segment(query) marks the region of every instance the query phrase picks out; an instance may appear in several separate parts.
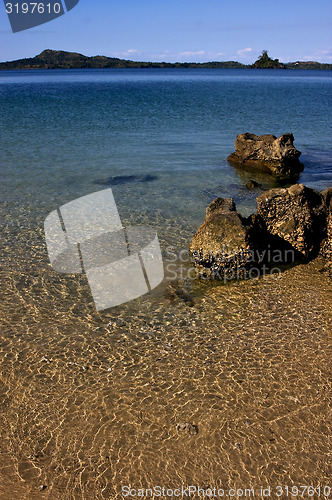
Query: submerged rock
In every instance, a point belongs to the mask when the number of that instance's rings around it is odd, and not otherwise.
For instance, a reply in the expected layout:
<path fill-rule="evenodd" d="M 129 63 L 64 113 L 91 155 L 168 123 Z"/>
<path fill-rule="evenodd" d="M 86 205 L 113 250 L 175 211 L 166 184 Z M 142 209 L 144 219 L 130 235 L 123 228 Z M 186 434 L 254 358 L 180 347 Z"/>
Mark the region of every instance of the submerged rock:
<path fill-rule="evenodd" d="M 266 231 L 271 237 L 276 237 L 274 245 L 279 244 L 279 246 L 289 246 L 294 250 L 295 258 L 302 257 L 306 259 L 312 258 L 318 254 L 321 242 L 323 238 L 326 225 L 326 208 L 323 197 L 320 193 L 301 184 L 295 184 L 288 188 L 278 188 L 267 191 L 261 194 L 257 199 L 257 214 L 255 220 L 255 224 L 260 227 L 262 231 Z"/>
<path fill-rule="evenodd" d="M 293 134 L 289 133 L 281 135 L 278 139 L 275 135 L 263 135 L 259 136 L 249 133 L 244 133 L 237 136 L 235 142 L 235 152 L 228 156 L 228 161 L 232 164 L 238 166 L 254 168 L 268 172 L 278 177 L 285 178 L 298 178 L 299 174 L 304 168 L 299 159 L 301 152 L 296 149 L 293 144 L 294 139 Z"/>
<path fill-rule="evenodd" d="M 198 434 L 198 427 L 195 425 L 188 423 L 178 423 L 176 427 L 177 433 L 180 434 L 193 436 Z"/>
<path fill-rule="evenodd" d="M 263 186 L 259 183 L 251 179 L 252 180 L 250 180 L 246 183 L 246 187 L 248 190 L 252 190 L 259 187 L 261 187 Z"/>
<path fill-rule="evenodd" d="M 170 283 L 168 288 L 165 293 L 165 298 L 167 298 L 172 303 L 174 303 L 177 297 L 178 298 L 185 302 L 188 306 L 193 307 L 194 305 L 194 300 L 191 294 L 182 287 L 178 285 L 180 284 L 176 281 L 177 282 L 172 282 Z"/>

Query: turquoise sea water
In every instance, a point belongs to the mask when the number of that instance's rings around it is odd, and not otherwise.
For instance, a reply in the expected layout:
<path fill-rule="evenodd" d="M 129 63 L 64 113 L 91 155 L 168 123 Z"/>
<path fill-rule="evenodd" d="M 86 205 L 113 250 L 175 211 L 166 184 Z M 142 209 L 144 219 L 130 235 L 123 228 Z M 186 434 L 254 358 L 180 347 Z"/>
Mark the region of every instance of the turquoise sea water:
<path fill-rule="evenodd" d="M 100 70 L 8 71 L 0 73 L 1 200 L 7 221 L 39 227 L 49 211 L 77 197 L 111 186 L 124 221 L 154 224 L 167 233 L 174 226 L 184 236 L 183 244 L 202 221 L 207 204 L 217 196 L 233 196 L 239 209 L 247 215 L 254 210 L 256 193 L 248 193 L 244 185 L 253 174 L 239 175 L 227 162 L 226 157 L 233 151 L 236 134 L 249 131 L 257 134 L 293 132 L 296 146 L 301 152 L 305 169 L 299 181 L 320 190 L 331 184 L 332 137 L 331 90 L 331 71 L 222 70 L 178 69 L 129 70 Z M 272 178 L 265 176 L 259 179 L 266 188 L 276 185 Z"/>
<path fill-rule="evenodd" d="M 0 468 L 0 498 L 50 498 L 56 500 L 121 498 L 121 486 L 190 485 L 226 488 L 269 485 L 326 485 L 328 477 L 328 354 L 330 324 L 330 284 L 316 262 L 287 269 L 279 276 L 228 283 L 165 281 L 147 295 L 100 313 L 96 311 L 85 275 L 63 275 L 50 268 L 42 225 L 47 215 L 63 203 L 111 186 L 123 223 L 156 227 L 164 255 L 170 243 L 179 251 L 187 248 L 191 237 L 204 219 L 206 206 L 217 196 L 233 197 L 243 215 L 254 211 L 258 192 L 249 192 L 244 185 L 252 177 L 266 188 L 278 185 L 272 177 L 237 171 L 226 162 L 238 133 L 249 131 L 257 134 L 293 132 L 305 169 L 299 181 L 320 190 L 332 184 L 332 149 L 331 72 L 262 70 L 88 70 L 0 72 Z M 190 424 L 197 426 L 198 434 L 178 432 Z"/>

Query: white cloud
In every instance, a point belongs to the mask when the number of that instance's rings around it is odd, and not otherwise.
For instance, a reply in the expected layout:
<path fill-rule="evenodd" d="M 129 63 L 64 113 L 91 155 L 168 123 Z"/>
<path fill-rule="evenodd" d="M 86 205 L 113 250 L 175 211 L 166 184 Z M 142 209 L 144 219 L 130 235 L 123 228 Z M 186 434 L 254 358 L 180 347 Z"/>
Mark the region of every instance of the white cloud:
<path fill-rule="evenodd" d="M 254 49 L 250 48 L 243 48 L 245 49 L 241 49 L 237 51 L 237 54 L 241 56 L 244 56 L 250 53 Z"/>
<path fill-rule="evenodd" d="M 224 60 L 226 54 L 223 52 L 215 52 L 203 50 L 184 50 L 180 52 L 176 52 L 166 49 L 162 52 L 145 52 L 134 49 L 130 49 L 123 52 L 115 52 L 109 55 L 113 57 L 117 57 L 134 60 L 157 62 L 204 62 L 209 61 Z"/>
<path fill-rule="evenodd" d="M 303 56 L 298 58 L 298 60 L 311 61 L 326 62 L 324 63 L 329 62 L 329 64 L 332 60 L 332 49 L 320 49 L 322 50 L 317 50 L 311 54 L 307 54 Z"/>
<path fill-rule="evenodd" d="M 135 56 L 140 58 L 141 52 L 136 49 L 129 49 L 122 52 L 109 52 L 104 54 L 109 57 L 126 58 Z"/>
<path fill-rule="evenodd" d="M 204 55 L 205 53 L 205 51 L 201 50 L 199 51 L 184 51 L 179 53 L 178 55 L 181 56 L 189 56 Z"/>
<path fill-rule="evenodd" d="M 218 60 L 223 56 L 225 56 L 225 53 L 221 52 L 216 53 L 214 52 L 203 50 L 186 50 L 179 52 L 174 52 L 166 50 L 162 53 L 151 53 L 145 55 L 147 60 L 159 61 L 184 62 L 198 62 L 213 61 Z"/>

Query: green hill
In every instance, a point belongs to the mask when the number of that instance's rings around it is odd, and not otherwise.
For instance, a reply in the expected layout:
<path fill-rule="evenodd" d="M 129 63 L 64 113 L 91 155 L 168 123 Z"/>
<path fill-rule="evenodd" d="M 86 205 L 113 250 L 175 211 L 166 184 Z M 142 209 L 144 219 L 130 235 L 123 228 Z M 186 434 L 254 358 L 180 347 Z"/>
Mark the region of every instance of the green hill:
<path fill-rule="evenodd" d="M 7 62 L 0 63 L 0 69 L 64 69 L 97 68 L 145 68 L 200 67 L 225 68 L 238 68 L 245 67 L 245 65 L 232 61 L 224 62 L 194 63 L 138 62 L 116 58 L 112 58 L 103 56 L 96 56 L 90 57 L 77 53 L 73 52 L 45 50 L 38 55 L 32 58 L 28 58 Z"/>
<path fill-rule="evenodd" d="M 252 68 L 265 69 L 285 69 L 285 64 L 279 62 L 279 59 L 272 59 L 268 56 L 268 52 L 264 49 L 260 57 L 255 62 L 252 66 Z"/>
<path fill-rule="evenodd" d="M 245 68 L 268 69 L 332 69 L 332 64 L 326 64 L 314 62 L 306 62 L 282 63 L 277 59 L 271 59 L 268 55 L 267 51 L 263 51 L 259 59 L 252 65 L 245 65 L 235 61 L 215 61 L 202 63 L 184 62 L 186 63 L 148 62 L 139 62 L 103 56 L 97 56 L 89 57 L 75 52 L 57 51 L 49 49 L 32 58 L 27 58 L 0 63 L 0 70 L 41 69 L 74 69 L 97 68 Z"/>

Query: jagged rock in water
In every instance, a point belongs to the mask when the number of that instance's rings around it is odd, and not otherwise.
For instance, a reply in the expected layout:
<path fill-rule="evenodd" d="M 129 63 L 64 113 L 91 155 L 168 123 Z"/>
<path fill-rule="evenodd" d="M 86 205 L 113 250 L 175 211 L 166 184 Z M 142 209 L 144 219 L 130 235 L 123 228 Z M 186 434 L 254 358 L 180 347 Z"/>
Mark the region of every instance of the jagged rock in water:
<path fill-rule="evenodd" d="M 235 152 L 229 155 L 228 160 L 232 165 L 253 168 L 269 172 L 277 177 L 297 179 L 300 173 L 303 169 L 303 166 L 299 159 L 301 152 L 296 149 L 293 144 L 294 139 L 293 134 L 289 133 L 281 135 L 278 139 L 275 135 L 263 135 L 259 136 L 249 133 L 244 133 L 237 136 L 235 142 Z"/>

